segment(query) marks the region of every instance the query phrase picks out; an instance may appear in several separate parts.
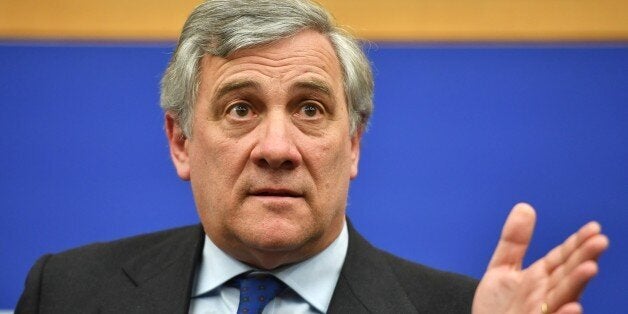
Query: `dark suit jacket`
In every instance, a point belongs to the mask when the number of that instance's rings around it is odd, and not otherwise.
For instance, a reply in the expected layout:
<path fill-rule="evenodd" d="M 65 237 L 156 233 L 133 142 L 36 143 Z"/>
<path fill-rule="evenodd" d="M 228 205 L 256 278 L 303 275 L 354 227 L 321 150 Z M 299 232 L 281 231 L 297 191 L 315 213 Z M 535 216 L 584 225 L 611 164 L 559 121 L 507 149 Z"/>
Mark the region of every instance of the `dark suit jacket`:
<path fill-rule="evenodd" d="M 95 244 L 53 255 L 45 255 L 38 260 L 31 270 L 26 281 L 26 286 L 16 309 L 16 313 L 187 313 L 196 266 L 200 260 L 203 244 L 204 234 L 200 224 L 106 243 Z M 472 300 L 477 283 L 471 278 L 435 270 L 400 259 L 373 247 L 349 225 L 349 243 L 348 252 L 328 312 L 337 313 L 470 313 Z"/>

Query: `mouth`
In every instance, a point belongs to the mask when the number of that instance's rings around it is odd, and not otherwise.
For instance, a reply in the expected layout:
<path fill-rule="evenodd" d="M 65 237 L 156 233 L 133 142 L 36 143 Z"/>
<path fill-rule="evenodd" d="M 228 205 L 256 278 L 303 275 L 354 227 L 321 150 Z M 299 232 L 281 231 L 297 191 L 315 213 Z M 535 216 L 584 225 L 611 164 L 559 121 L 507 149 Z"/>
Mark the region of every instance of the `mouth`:
<path fill-rule="evenodd" d="M 281 189 L 266 188 L 262 189 L 257 189 L 250 192 L 249 195 L 253 196 L 262 197 L 280 197 L 297 198 L 302 197 L 304 196 L 300 193 L 289 189 Z"/>

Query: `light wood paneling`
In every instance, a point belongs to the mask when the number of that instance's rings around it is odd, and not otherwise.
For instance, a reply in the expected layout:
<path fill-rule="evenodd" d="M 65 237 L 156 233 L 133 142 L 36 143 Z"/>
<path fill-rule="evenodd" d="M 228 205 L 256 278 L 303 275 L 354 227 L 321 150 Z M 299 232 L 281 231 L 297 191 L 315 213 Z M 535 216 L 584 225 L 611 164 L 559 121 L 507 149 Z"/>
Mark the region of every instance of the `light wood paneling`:
<path fill-rule="evenodd" d="M 176 39 L 187 16 L 200 1 L 196 0 L 107 0 L 103 1 L 83 0 L 0 0 L 0 36 L 11 38 L 41 38 L 74 39 L 137 40 L 172 40 Z"/>
<path fill-rule="evenodd" d="M 440 41 L 479 40 L 483 41 L 502 40 L 624 40 L 628 39 L 628 0 L 458 0 L 396 0 L 392 1 L 372 0 L 321 0 L 337 17 L 342 24 L 348 25 L 363 37 L 371 39 L 408 40 L 416 39 Z"/>
<path fill-rule="evenodd" d="M 458 0 L 320 0 L 336 17 L 338 21 L 360 37 L 372 40 L 415 41 L 623 41 L 628 40 L 628 0 Z M 113 0 L 101 1 L 79 0 L 0 0 L 0 37 L 11 38 L 97 39 L 112 40 L 175 40 L 186 17 L 199 0 Z"/>

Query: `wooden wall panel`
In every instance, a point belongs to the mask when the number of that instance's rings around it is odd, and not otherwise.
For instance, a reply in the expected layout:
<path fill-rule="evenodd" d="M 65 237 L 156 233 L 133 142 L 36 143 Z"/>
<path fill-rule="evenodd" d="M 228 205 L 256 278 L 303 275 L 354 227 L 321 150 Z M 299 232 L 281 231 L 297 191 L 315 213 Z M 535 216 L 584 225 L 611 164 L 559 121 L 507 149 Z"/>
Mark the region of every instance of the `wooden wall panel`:
<path fill-rule="evenodd" d="M 372 0 L 321 0 L 333 12 L 341 23 L 348 25 L 363 37 L 371 39 L 414 40 L 443 40 L 447 41 L 472 40 L 628 40 L 628 0 L 601 0 L 595 1 L 573 0 L 420 0 L 396 0 L 392 1 Z"/>
<path fill-rule="evenodd" d="M 346 25 L 360 37 L 372 40 L 413 41 L 614 41 L 628 41 L 628 0 L 458 0 L 320 0 L 336 17 L 341 24 Z M 175 40 L 187 15 L 200 0 L 117 0 L 99 1 L 77 0 L 1 0 L 0 5 L 0 38 L 31 38 L 133 40 Z"/>
<path fill-rule="evenodd" d="M 81 0 L 0 0 L 0 37 L 11 38 L 95 39 L 116 40 L 173 40 L 177 38 L 188 13 L 201 1 L 197 0 L 109 0 L 103 1 Z"/>

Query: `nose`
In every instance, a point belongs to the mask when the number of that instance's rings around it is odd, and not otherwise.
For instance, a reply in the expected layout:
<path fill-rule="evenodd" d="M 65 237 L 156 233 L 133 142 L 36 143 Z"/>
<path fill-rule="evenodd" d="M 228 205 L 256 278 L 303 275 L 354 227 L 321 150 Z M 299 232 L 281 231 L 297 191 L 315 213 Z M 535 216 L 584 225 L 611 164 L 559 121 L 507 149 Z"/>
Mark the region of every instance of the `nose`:
<path fill-rule="evenodd" d="M 298 149 L 294 140 L 294 134 L 290 129 L 289 117 L 283 117 L 281 113 L 273 116 L 269 115 L 259 127 L 259 138 L 257 143 L 251 153 L 251 157 L 254 163 L 259 167 L 276 170 L 290 170 L 299 166 L 302 161 L 302 157 Z"/>

